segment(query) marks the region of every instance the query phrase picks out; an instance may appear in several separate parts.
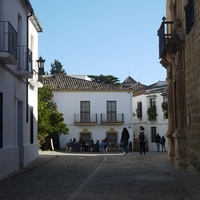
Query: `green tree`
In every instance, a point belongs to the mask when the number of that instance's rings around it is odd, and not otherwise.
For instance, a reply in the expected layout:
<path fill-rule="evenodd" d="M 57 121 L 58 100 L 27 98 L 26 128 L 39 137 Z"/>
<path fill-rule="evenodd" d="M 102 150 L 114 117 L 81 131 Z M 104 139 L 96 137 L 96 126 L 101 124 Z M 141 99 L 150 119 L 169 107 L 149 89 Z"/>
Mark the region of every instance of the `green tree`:
<path fill-rule="evenodd" d="M 88 77 L 89 77 L 93 80 L 91 81 L 96 81 L 96 82 L 109 84 L 120 85 L 120 83 L 119 78 L 115 77 L 111 75 L 102 75 L 102 74 L 98 76 L 92 75 L 88 75 Z"/>
<path fill-rule="evenodd" d="M 64 122 L 63 114 L 58 112 L 56 103 L 52 101 L 53 94 L 50 87 L 46 86 L 41 87 L 43 88 L 39 88 L 38 95 L 38 140 L 39 146 L 40 148 L 43 144 L 44 150 L 49 149 L 51 143 L 52 137 L 55 134 L 68 134 L 69 130 Z M 54 150 L 54 146 L 51 146 L 51 149 Z"/>
<path fill-rule="evenodd" d="M 59 61 L 55 59 L 53 64 L 51 63 L 50 75 L 51 74 L 62 74 L 66 75 L 66 73 L 64 69 L 63 70 L 63 65 L 62 65 L 60 61 L 59 63 Z"/>

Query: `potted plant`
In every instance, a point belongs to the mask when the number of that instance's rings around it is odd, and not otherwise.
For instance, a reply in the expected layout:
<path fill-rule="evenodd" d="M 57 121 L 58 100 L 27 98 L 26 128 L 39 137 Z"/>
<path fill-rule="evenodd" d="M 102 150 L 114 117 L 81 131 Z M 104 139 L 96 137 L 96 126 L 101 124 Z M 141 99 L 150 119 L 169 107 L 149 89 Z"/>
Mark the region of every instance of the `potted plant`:
<path fill-rule="evenodd" d="M 162 110 L 164 112 L 164 116 L 167 120 L 168 118 L 168 102 L 164 102 L 161 104 Z"/>
<path fill-rule="evenodd" d="M 148 108 L 147 113 L 149 117 L 149 120 L 156 120 L 157 113 L 156 106 L 152 106 Z"/>

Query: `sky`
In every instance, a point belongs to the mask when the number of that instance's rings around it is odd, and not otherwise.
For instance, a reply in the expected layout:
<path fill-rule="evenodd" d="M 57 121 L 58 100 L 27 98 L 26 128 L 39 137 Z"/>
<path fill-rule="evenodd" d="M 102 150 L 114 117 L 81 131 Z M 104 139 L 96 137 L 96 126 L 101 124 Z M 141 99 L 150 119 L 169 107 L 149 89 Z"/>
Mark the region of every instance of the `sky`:
<path fill-rule="evenodd" d="M 39 33 L 39 55 L 45 59 L 45 72 L 50 72 L 51 66 L 55 60 L 59 61 L 68 75 L 111 75 L 118 78 L 121 83 L 129 76 L 145 85 L 149 85 L 166 79 L 166 69 L 160 64 L 158 39 L 157 32 L 162 21 L 162 17 L 165 15 L 166 1 L 164 0 L 82 0 L 30 0 L 35 13 L 38 18 L 43 29 L 43 33 Z"/>

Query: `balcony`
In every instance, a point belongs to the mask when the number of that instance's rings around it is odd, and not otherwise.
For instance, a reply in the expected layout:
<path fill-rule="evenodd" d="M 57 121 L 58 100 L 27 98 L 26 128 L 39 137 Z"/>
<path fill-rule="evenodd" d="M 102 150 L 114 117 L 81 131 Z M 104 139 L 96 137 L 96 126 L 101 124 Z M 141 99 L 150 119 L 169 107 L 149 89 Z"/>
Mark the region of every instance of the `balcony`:
<path fill-rule="evenodd" d="M 75 113 L 74 116 L 74 125 L 93 125 L 97 124 L 97 114 L 95 113 Z"/>
<path fill-rule="evenodd" d="M 23 45 L 18 45 L 17 48 L 18 52 L 17 61 L 18 59 L 17 75 L 21 78 L 25 79 L 26 78 L 31 78 L 33 77 L 32 68 L 32 53 L 28 47 Z"/>
<path fill-rule="evenodd" d="M 10 23 L 11 22 L 5 21 L 0 21 L 0 61 L 5 64 L 14 65 L 18 64 L 17 63 L 17 33 L 16 31 Z"/>
<path fill-rule="evenodd" d="M 166 48 L 167 46 L 170 42 L 172 34 L 171 35 L 172 31 L 172 26 L 173 22 L 166 22 L 164 16 L 163 18 L 163 22 L 162 22 L 160 27 L 158 31 L 159 43 L 159 58 L 162 58 L 166 53 Z"/>
<path fill-rule="evenodd" d="M 117 124 L 119 125 L 124 124 L 124 114 L 122 113 L 102 113 L 101 116 L 101 124 L 112 124 L 117 125 Z"/>
<path fill-rule="evenodd" d="M 153 121 L 156 120 L 157 114 L 157 110 L 156 106 L 153 106 L 149 107 L 147 111 L 148 119 L 149 121 Z"/>
<path fill-rule="evenodd" d="M 173 22 L 169 21 L 167 22 L 163 16 L 163 21 L 158 31 L 159 43 L 159 58 L 163 58 L 165 57 L 167 53 L 174 54 L 181 49 L 184 45 L 184 35 L 181 28 L 181 20 L 179 19 L 175 19 Z"/>

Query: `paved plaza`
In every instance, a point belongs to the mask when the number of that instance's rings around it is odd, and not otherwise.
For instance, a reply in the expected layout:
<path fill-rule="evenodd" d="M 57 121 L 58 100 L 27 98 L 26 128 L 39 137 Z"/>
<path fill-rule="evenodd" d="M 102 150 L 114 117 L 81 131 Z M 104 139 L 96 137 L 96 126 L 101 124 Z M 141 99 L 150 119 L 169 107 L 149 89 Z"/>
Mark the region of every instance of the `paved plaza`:
<path fill-rule="evenodd" d="M 144 200 L 189 200 L 200 199 L 200 177 L 184 170 L 179 170 L 175 169 L 173 164 L 168 161 L 166 152 L 149 152 L 144 156 L 140 156 L 138 152 L 130 152 L 127 156 L 123 156 L 121 152 L 95 154 L 91 153 L 83 153 L 49 152 L 40 152 L 39 158 L 23 169 L 18 172 L 13 174 L 0 182 L 0 200 L 61 200 L 70 199 L 81 200 Z"/>

